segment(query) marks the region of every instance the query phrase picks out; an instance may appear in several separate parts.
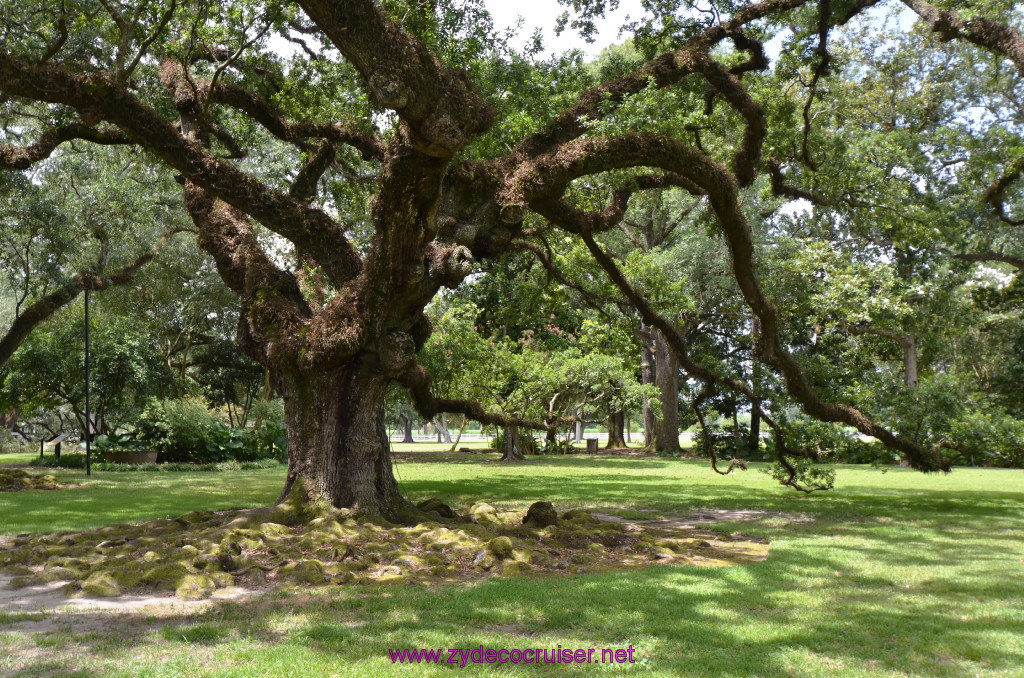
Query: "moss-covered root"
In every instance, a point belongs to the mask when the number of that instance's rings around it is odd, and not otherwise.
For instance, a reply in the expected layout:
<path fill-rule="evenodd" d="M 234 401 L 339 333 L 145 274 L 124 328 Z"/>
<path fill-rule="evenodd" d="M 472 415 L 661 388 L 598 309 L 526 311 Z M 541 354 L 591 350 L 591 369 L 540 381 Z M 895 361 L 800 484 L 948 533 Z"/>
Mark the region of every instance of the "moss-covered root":
<path fill-rule="evenodd" d="M 43 475 L 31 474 L 19 469 L 0 469 L 0 492 L 5 492 L 39 490 L 55 490 L 66 489 L 72 486 L 59 483 L 53 475 Z"/>
<path fill-rule="evenodd" d="M 467 513 L 441 522 L 444 509 L 436 504 L 418 509 L 433 518 L 406 527 L 343 510 L 285 502 L 277 506 L 239 511 L 201 512 L 134 525 L 115 525 L 87 532 L 19 536 L 0 556 L 0 569 L 16 576 L 13 586 L 68 580 L 70 592 L 90 596 L 115 596 L 135 590 L 165 591 L 190 600 L 205 598 L 224 587 L 303 586 L 357 582 L 378 583 L 436 578 L 455 579 L 549 571 L 591 572 L 657 563 L 725 565 L 765 558 L 768 545 L 752 540 L 689 530 L 653 529 L 636 525 L 602 522 L 586 511 L 545 512 L 544 528 L 531 518 L 523 525 L 524 512 L 500 512 L 486 504 L 475 504 Z"/>

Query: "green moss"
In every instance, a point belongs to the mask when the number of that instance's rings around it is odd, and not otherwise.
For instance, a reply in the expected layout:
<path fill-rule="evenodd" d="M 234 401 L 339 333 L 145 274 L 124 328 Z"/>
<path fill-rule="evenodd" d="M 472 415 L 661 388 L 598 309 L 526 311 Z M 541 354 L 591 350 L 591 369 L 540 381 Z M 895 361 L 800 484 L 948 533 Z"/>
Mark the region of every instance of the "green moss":
<path fill-rule="evenodd" d="M 36 579 L 42 583 L 46 583 L 56 581 L 75 581 L 81 578 L 82 574 L 80 571 L 60 566 L 46 567 L 41 574 L 36 575 Z"/>
<path fill-rule="evenodd" d="M 400 566 L 413 571 L 425 569 L 427 563 L 422 559 L 414 555 L 408 554 L 401 554 L 392 560 L 392 564 Z"/>
<path fill-rule="evenodd" d="M 562 519 L 576 523 L 588 525 L 593 525 L 598 524 L 602 521 L 592 515 L 589 511 L 582 509 L 571 509 L 562 514 Z"/>
<path fill-rule="evenodd" d="M 81 589 L 83 593 L 89 596 L 100 597 L 115 597 L 121 594 L 121 590 L 117 582 L 110 572 L 101 571 L 92 573 L 85 581 L 81 582 Z"/>
<path fill-rule="evenodd" d="M 323 584 L 327 578 L 325 574 L 323 563 L 317 560 L 308 559 L 292 563 L 287 564 L 278 570 L 279 579 L 283 582 L 298 584 Z"/>
<path fill-rule="evenodd" d="M 145 571 L 141 579 L 142 582 L 150 585 L 157 589 L 166 590 L 174 590 L 178 588 L 190 574 L 189 570 L 181 563 L 173 562 L 164 564 L 158 565 Z"/>
<path fill-rule="evenodd" d="M 216 588 L 216 582 L 211 576 L 204 574 L 191 574 L 185 576 L 175 591 L 176 595 L 181 598 L 188 600 L 197 600 L 204 599 L 210 596 Z"/>
<path fill-rule="evenodd" d="M 513 545 L 511 539 L 506 536 L 499 536 L 489 541 L 487 545 L 488 550 L 498 558 L 504 560 L 512 557 L 513 553 Z"/>

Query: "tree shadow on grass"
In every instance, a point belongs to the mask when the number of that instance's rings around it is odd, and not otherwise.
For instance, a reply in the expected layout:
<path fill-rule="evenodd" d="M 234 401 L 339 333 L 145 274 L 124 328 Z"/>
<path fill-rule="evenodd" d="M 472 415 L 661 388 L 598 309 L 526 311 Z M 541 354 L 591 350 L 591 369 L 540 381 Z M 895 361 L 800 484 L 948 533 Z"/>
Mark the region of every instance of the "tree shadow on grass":
<path fill-rule="evenodd" d="M 651 508 L 675 512 L 707 507 L 807 513 L 815 522 L 768 521 L 719 525 L 773 540 L 767 561 L 724 568 L 662 566 L 601 574 L 533 576 L 462 583 L 387 587 L 353 586 L 269 596 L 248 602 L 219 604 L 202 614 L 172 616 L 145 624 L 84 612 L 89 633 L 45 636 L 24 672 L 47 672 L 59 661 L 84 675 L 109 675 L 116 666 L 126 675 L 392 675 L 399 670 L 388 658 L 388 649 L 444 647 L 636 648 L 642 667 L 616 667 L 613 672 L 641 669 L 672 676 L 891 675 L 956 676 L 1018 669 L 1024 665 L 1024 620 L 1019 613 L 1024 581 L 1020 576 L 1021 492 L 845 486 L 830 495 L 804 498 L 775 487 L 731 485 L 715 481 L 692 483 L 638 472 L 648 461 L 586 460 L 616 475 L 506 474 L 448 480 L 409 479 L 402 482 L 411 497 L 437 496 L 457 506 L 483 500 L 520 506 L 542 498 L 561 508 L 576 505 Z M 505 664 L 505 672 L 527 675 L 590 675 L 593 667 Z M 410 675 L 450 675 L 450 666 L 404 667 Z M 469 665 L 468 676 L 495 669 L 492 664 Z"/>
<path fill-rule="evenodd" d="M 997 590 L 973 584 L 960 591 L 936 588 L 908 592 L 884 578 L 866 577 L 840 555 L 816 555 L 791 547 L 771 555 L 765 562 L 729 568 L 659 567 L 593 575 L 529 577 L 440 586 L 344 587 L 311 595 L 296 593 L 253 602 L 223 604 L 197 615 L 171 617 L 143 627 L 119 629 L 99 614 L 91 626 L 110 630 L 68 637 L 63 652 L 91 657 L 100 664 L 147 661 L 162 667 L 153 673 L 219 673 L 222 660 L 244 668 L 243 675 L 284 675 L 290 665 L 308 667 L 311 675 L 354 674 L 351 667 L 364 664 L 368 675 L 391 675 L 390 648 L 556 648 L 635 648 L 645 667 L 663 675 L 754 676 L 889 672 L 937 676 L 1024 666 L 1024 646 L 1001 641 L 1024 631 L 1019 615 L 965 615 L 964 597 L 984 596 L 986 606 L 997 604 L 1010 609 L 1024 592 L 1024 584 L 1010 582 Z M 516 674 L 586 673 L 586 667 L 515 665 Z M 420 666 L 417 675 L 434 675 L 450 668 Z M 42 653 L 35 668 L 53 662 Z M 102 675 L 83 663 L 84 675 Z M 494 666 L 470 664 L 475 673 Z"/>

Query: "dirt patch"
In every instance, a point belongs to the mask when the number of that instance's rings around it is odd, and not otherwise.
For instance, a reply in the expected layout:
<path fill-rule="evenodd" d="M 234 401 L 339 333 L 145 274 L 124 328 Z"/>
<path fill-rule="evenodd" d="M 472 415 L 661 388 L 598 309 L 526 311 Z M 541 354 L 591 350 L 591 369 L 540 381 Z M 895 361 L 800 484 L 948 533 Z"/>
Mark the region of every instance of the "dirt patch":
<path fill-rule="evenodd" d="M 47 475 L 31 474 L 23 470 L 8 468 L 0 469 L 0 492 L 11 492 L 41 490 L 55 490 L 68 489 L 76 486 L 59 483 L 53 475 Z"/>
<path fill-rule="evenodd" d="M 273 587 L 304 587 L 358 583 L 377 584 L 455 581 L 526 574 L 588 573 L 644 566 L 655 563 L 724 566 L 765 559 L 768 542 L 739 535 L 724 536 L 673 520 L 630 521 L 577 509 L 563 513 L 552 525 L 523 524 L 524 511 L 499 511 L 486 504 L 476 504 L 449 520 L 426 521 L 412 527 L 355 517 L 346 511 L 330 510 L 311 517 L 303 507 L 291 505 L 238 511 L 200 512 L 138 524 L 115 525 L 91 531 L 17 536 L 0 542 L 0 613 L 43 611 L 59 612 L 70 619 L 84 610 L 122 613 L 171 608 L 195 609 L 198 604 L 249 597 Z"/>
<path fill-rule="evenodd" d="M 597 513 L 592 514 L 599 519 L 618 524 L 632 524 L 673 529 L 691 529 L 696 525 L 735 521 L 753 521 L 776 520 L 783 521 L 787 523 L 809 523 L 814 521 L 814 517 L 804 514 L 738 509 L 701 509 L 684 514 L 654 519 L 633 519 L 612 515 Z"/>
<path fill-rule="evenodd" d="M 252 595 L 263 592 L 259 590 L 249 590 L 236 587 L 227 588 L 216 591 L 206 600 L 185 600 L 170 594 L 126 594 L 113 598 L 103 598 L 80 595 L 69 597 L 68 592 L 71 581 L 57 581 L 41 584 L 12 588 L 13 576 L 0 574 L 0 612 L 7 613 L 99 610 L 117 613 L 133 612 L 152 607 L 169 608 L 177 612 L 184 610 L 200 610 L 214 602 L 226 600 L 243 600 Z"/>

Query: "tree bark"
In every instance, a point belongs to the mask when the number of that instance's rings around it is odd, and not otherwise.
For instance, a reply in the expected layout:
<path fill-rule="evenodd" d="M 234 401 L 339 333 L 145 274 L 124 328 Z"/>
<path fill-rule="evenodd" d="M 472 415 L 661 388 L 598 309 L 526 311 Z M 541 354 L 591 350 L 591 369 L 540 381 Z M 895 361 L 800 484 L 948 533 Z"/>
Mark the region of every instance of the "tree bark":
<path fill-rule="evenodd" d="M 675 354 L 670 348 L 664 335 L 660 330 L 655 329 L 653 333 L 655 342 L 656 383 L 660 390 L 661 416 L 655 427 L 655 447 L 660 452 L 673 454 L 681 452 L 679 441 L 678 408 L 678 380 L 679 364 Z"/>
<path fill-rule="evenodd" d="M 450 452 L 454 452 L 458 445 L 465 430 L 468 420 L 467 416 L 463 416 L 462 422 L 459 430 L 455 440 L 451 442 L 451 446 L 448 451 Z"/>
<path fill-rule="evenodd" d="M 287 375 L 282 380 L 289 454 L 287 479 L 280 501 L 295 491 L 308 502 L 351 508 L 364 514 L 379 515 L 393 521 L 402 521 L 414 513 L 413 507 L 402 497 L 392 470 L 385 420 L 385 403 L 388 379 L 357 364 L 336 370 L 308 375 Z"/>
<path fill-rule="evenodd" d="M 754 396 L 750 398 L 751 406 L 751 412 L 750 427 L 747 444 L 748 450 L 753 454 L 758 452 L 760 437 L 760 411 L 761 399 L 755 394 L 759 393 L 761 377 L 761 367 L 758 357 L 758 337 L 760 330 L 760 321 L 756 317 L 752 320 L 751 331 L 751 364 L 752 386 L 751 392 Z"/>
<path fill-rule="evenodd" d="M 911 335 L 907 335 L 901 344 L 904 351 L 904 380 L 906 385 L 912 388 L 917 388 L 919 384 L 917 357 L 917 340 L 915 336 Z"/>
<path fill-rule="evenodd" d="M 400 416 L 403 419 L 404 431 L 403 443 L 414 443 L 415 441 L 413 437 L 412 430 L 413 426 L 412 415 L 404 411 Z"/>
<path fill-rule="evenodd" d="M 525 456 L 522 451 L 520 446 L 518 426 L 508 426 L 503 428 L 503 455 L 500 461 L 521 461 L 525 460 Z"/>
<path fill-rule="evenodd" d="M 646 386 L 655 383 L 656 375 L 656 368 L 650 340 L 650 328 L 642 324 L 641 329 L 641 340 L 642 384 Z M 656 440 L 657 418 L 654 410 L 650 405 L 650 399 L 644 394 L 643 399 L 643 417 L 645 448 L 650 449 L 656 447 Z"/>
<path fill-rule="evenodd" d="M 609 434 L 606 449 L 617 449 L 626 447 L 626 443 L 624 437 L 624 426 L 625 416 L 622 410 L 609 412 L 608 423 L 608 428 Z"/>
<path fill-rule="evenodd" d="M 452 439 L 449 430 L 444 420 L 444 415 L 438 415 L 433 419 L 438 438 L 438 443 L 445 443 L 452 444 Z"/>

